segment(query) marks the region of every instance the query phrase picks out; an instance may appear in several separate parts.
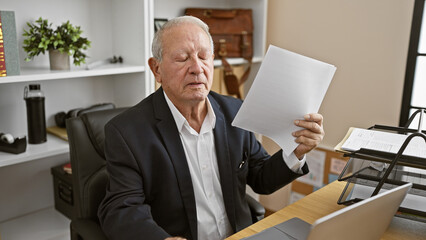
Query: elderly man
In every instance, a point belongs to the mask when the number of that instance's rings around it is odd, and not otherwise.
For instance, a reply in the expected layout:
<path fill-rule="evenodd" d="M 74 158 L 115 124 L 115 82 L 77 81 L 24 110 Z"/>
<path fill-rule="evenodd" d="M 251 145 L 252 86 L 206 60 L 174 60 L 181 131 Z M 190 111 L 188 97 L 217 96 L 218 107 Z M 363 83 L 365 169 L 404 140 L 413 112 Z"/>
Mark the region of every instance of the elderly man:
<path fill-rule="evenodd" d="M 241 100 L 221 95 L 210 91 L 213 77 L 213 44 L 207 26 L 197 18 L 184 16 L 169 21 L 156 33 L 152 48 L 154 58 L 149 58 L 149 67 L 162 87 L 135 106 L 111 120 L 105 127 L 107 168 L 110 177 L 106 195 L 99 209 L 99 217 L 103 230 L 110 239 L 188 239 L 211 240 L 222 239 L 252 224 L 252 217 L 245 196 L 247 183 L 256 192 L 262 194 L 271 193 L 289 183 L 309 171 L 304 161 L 304 155 L 317 146 L 324 136 L 322 125 L 322 116 L 318 114 L 307 114 L 303 120 L 295 120 L 295 124 L 305 129 L 293 133 L 298 146 L 290 156 L 285 156 L 281 150 L 272 156 L 268 155 L 252 133 L 230 125 L 241 105 Z"/>

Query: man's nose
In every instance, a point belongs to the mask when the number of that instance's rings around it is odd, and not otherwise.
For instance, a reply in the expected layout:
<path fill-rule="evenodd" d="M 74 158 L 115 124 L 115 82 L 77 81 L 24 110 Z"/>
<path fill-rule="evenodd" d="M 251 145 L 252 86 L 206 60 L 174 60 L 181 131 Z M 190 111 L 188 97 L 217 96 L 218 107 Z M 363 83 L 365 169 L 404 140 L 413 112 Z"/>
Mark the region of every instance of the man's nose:
<path fill-rule="evenodd" d="M 203 73 L 202 63 L 200 59 L 196 58 L 191 58 L 189 69 L 190 73 L 194 74 L 198 74 Z"/>

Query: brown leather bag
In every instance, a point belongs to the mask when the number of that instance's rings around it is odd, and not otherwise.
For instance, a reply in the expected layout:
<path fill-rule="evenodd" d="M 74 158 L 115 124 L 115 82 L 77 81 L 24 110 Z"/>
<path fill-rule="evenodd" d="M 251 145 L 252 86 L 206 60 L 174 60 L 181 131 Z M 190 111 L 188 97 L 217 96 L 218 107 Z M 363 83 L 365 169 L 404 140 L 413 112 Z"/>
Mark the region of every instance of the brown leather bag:
<path fill-rule="evenodd" d="M 209 31 L 212 36 L 214 44 L 215 58 L 222 60 L 222 64 L 224 68 L 224 78 L 226 87 L 229 94 L 234 95 L 241 99 L 241 94 L 239 88 L 247 79 L 250 72 L 253 54 L 253 32 L 252 9 L 215 9 L 193 8 L 187 8 L 185 14 L 197 17 L 206 23 L 209 27 Z M 248 67 L 239 81 L 235 75 L 231 67 L 226 58 L 245 58 L 248 62 Z"/>

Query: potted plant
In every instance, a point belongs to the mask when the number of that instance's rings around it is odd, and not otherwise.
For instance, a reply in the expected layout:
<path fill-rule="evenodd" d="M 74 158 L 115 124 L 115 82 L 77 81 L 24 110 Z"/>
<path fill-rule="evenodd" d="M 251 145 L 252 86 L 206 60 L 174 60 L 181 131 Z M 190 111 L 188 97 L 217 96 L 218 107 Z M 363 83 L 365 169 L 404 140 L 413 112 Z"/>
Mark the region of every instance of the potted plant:
<path fill-rule="evenodd" d="M 28 30 L 24 30 L 23 37 L 24 35 L 23 48 L 28 55 L 28 57 L 24 60 L 29 61 L 40 54 L 40 53 L 45 54 L 46 51 L 49 51 L 50 67 L 53 70 L 61 70 L 70 68 L 69 58 L 72 56 L 74 65 L 78 66 L 82 63 L 84 63 L 87 56 L 82 50 L 87 50 L 90 46 L 91 42 L 87 38 L 81 37 L 82 31 L 79 26 L 74 26 L 68 21 L 59 26 L 54 30 L 48 20 L 40 18 L 34 22 L 36 23 L 27 22 Z"/>

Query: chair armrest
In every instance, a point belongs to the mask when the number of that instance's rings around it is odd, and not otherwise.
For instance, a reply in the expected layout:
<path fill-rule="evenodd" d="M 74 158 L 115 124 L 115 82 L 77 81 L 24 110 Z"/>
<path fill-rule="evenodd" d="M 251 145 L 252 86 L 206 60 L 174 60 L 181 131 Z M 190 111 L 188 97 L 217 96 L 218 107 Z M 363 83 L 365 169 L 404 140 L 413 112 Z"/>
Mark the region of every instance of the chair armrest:
<path fill-rule="evenodd" d="M 253 221 L 254 222 L 256 222 L 264 218 L 265 212 L 265 208 L 256 200 L 252 197 L 250 195 L 246 194 L 245 198 L 248 203 L 252 215 Z"/>

